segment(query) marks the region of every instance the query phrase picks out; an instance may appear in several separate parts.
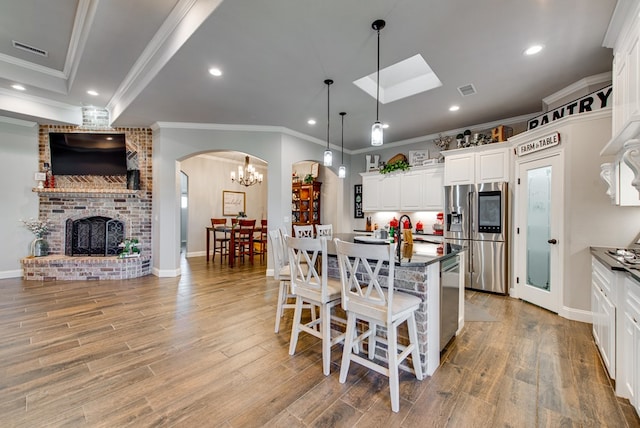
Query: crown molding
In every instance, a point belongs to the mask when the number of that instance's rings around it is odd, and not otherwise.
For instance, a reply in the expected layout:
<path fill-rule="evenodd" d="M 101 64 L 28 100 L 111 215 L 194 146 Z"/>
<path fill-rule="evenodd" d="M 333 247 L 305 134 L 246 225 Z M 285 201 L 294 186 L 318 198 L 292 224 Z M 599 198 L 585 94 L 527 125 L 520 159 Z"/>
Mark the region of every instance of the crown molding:
<path fill-rule="evenodd" d="M 587 88 L 593 85 L 597 85 L 603 83 L 610 83 L 612 80 L 612 72 L 609 71 L 592 76 L 589 76 L 579 80 L 568 86 L 542 99 L 543 103 L 548 106 L 574 93 Z"/>
<path fill-rule="evenodd" d="M 177 4 L 146 47 L 116 91 L 107 105 L 107 109 L 111 112 L 111 122 L 115 121 L 120 115 L 134 100 L 200 26 L 214 11 L 222 2 L 222 0 L 180 0 Z"/>

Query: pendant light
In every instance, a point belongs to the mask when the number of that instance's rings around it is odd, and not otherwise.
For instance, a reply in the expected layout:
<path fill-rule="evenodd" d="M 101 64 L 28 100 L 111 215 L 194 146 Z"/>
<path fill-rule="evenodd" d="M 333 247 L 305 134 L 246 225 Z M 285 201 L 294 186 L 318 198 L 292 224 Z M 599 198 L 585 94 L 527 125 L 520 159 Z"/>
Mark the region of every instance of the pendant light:
<path fill-rule="evenodd" d="M 346 112 L 340 112 L 341 119 L 342 123 L 342 129 L 341 150 L 341 164 L 338 171 L 338 177 L 342 179 L 346 177 L 346 167 L 344 164 L 344 117 L 346 114 Z"/>
<path fill-rule="evenodd" d="M 379 120 L 379 101 L 380 79 L 380 31 L 384 28 L 386 24 L 384 20 L 377 20 L 372 23 L 372 28 L 377 31 L 377 42 L 378 46 L 377 51 L 377 82 L 376 105 L 376 120 L 372 127 L 371 136 L 371 146 L 381 146 L 383 143 L 383 128 L 381 123 Z"/>
<path fill-rule="evenodd" d="M 324 153 L 324 166 L 332 166 L 332 153 L 329 148 L 330 130 L 330 85 L 334 83 L 332 79 L 327 79 L 323 81 L 327 86 L 327 148 Z"/>

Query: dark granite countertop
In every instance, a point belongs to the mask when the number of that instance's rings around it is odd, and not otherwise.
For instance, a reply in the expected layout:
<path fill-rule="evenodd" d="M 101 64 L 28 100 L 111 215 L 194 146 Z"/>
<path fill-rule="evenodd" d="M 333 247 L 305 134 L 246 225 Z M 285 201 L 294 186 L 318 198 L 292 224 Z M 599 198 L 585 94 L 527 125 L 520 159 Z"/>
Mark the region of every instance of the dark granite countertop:
<path fill-rule="evenodd" d="M 632 276 L 635 280 L 640 281 L 640 266 L 631 266 L 621 262 L 612 252 L 619 248 L 603 247 L 590 247 L 591 254 L 602 263 L 614 271 L 620 271 L 625 272 Z"/>
<path fill-rule="evenodd" d="M 417 267 L 422 267 L 436 262 L 443 261 L 458 254 L 459 252 L 467 250 L 464 246 L 446 243 L 440 243 L 422 242 L 414 240 L 413 244 L 402 243 L 402 257 L 400 261 L 396 260 L 396 266 Z M 360 236 L 355 233 L 342 233 L 340 234 L 334 234 L 332 238 L 338 238 L 347 242 L 354 242 L 354 237 Z M 332 256 L 336 256 L 335 246 L 333 241 L 328 241 L 327 253 Z M 389 245 L 385 243 L 372 243 L 366 245 Z"/>

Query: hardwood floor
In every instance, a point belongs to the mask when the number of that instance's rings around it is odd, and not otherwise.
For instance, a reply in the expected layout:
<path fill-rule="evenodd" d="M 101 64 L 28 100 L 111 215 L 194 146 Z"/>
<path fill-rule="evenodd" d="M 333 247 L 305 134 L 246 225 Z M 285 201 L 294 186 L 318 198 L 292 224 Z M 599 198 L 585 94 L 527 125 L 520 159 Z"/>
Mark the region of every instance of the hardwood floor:
<path fill-rule="evenodd" d="M 317 427 L 376 426 L 419 427 L 442 426 L 455 427 L 640 426 L 640 421 L 626 400 L 616 399 L 591 338 L 590 325 L 569 321 L 518 300 L 468 291 L 467 298 L 488 311 L 498 322 L 469 322 L 447 350 L 444 363 L 432 377 L 419 382 L 410 373 L 401 374 L 401 412 L 391 413 L 387 378 L 353 364 L 345 385 L 338 383 L 341 346 L 334 346 L 332 372 L 328 378 L 322 374 L 320 341 L 302 334 L 295 357 L 287 355 L 292 312 L 287 313 L 278 335 L 273 332 L 278 283 L 264 276 L 265 266 L 258 261 L 233 268 L 198 257 L 183 262 L 183 275 L 179 278 L 146 277 L 128 281 L 72 282 L 29 282 L 16 279 L 0 280 L 0 425 L 4 427 L 73 426 L 211 426 L 234 427 L 257 426 Z"/>

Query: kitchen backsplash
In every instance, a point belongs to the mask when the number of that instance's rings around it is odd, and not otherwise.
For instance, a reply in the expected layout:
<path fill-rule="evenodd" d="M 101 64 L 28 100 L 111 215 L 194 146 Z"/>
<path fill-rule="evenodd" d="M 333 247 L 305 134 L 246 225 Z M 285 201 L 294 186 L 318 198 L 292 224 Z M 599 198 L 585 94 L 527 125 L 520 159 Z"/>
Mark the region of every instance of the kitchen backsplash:
<path fill-rule="evenodd" d="M 367 216 L 371 217 L 372 228 L 377 223 L 379 228 L 383 228 L 394 218 L 399 219 L 404 214 L 408 215 L 411 220 L 413 230 L 415 231 L 415 227 L 418 221 L 423 222 L 423 229 L 425 233 L 433 233 L 433 226 L 437 221 L 437 216 L 438 212 L 379 212 L 375 213 L 367 213 Z M 361 220 L 361 224 L 356 225 L 355 229 L 361 230 L 365 230 L 365 220 Z"/>

